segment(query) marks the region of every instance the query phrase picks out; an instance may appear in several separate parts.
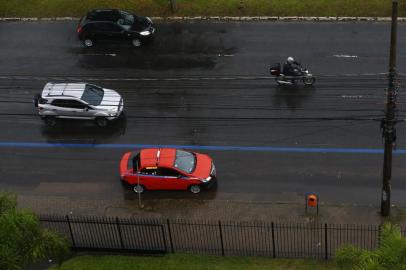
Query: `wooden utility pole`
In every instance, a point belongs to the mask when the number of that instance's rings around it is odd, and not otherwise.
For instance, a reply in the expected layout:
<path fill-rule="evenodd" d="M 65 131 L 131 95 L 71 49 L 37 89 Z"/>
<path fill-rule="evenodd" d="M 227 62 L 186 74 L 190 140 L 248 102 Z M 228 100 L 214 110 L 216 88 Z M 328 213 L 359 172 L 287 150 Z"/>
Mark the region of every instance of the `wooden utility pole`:
<path fill-rule="evenodd" d="M 394 144 L 396 140 L 396 130 L 395 126 L 397 121 L 396 110 L 397 85 L 396 82 L 396 62 L 397 28 L 398 6 L 398 0 L 392 0 L 392 7 L 391 33 L 390 48 L 389 71 L 389 81 L 387 93 L 387 100 L 385 116 L 382 123 L 383 133 L 385 143 L 384 150 L 383 179 L 381 198 L 381 216 L 390 216 L 391 202 L 391 184 L 392 162 L 392 152 Z"/>

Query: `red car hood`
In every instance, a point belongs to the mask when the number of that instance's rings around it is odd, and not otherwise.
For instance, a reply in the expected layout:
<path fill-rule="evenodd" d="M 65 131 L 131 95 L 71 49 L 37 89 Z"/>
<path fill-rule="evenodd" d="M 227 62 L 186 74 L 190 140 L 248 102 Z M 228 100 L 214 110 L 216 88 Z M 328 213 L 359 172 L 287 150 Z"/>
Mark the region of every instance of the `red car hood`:
<path fill-rule="evenodd" d="M 210 176 L 211 167 L 212 165 L 212 159 L 208 156 L 204 154 L 195 153 L 196 157 L 196 167 L 193 173 L 194 176 L 200 178 L 206 178 Z"/>

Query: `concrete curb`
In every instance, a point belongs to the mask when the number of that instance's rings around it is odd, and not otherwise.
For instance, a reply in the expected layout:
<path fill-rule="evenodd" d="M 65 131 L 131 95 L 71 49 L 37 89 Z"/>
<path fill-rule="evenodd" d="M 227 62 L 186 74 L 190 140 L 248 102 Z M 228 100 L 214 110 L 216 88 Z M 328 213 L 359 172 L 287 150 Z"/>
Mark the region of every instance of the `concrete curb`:
<path fill-rule="evenodd" d="M 161 21 L 159 20 L 176 21 L 201 21 L 205 20 L 216 21 L 285 21 L 289 22 L 292 21 L 327 22 L 390 22 L 392 18 L 388 17 L 313 17 L 291 16 L 284 17 L 272 16 L 254 16 L 250 17 L 246 16 L 239 17 L 225 16 L 187 16 L 183 17 L 175 16 L 173 17 L 150 17 L 154 20 Z M 79 17 L 51 17 L 47 18 L 33 17 L 4 17 L 0 18 L 0 22 L 13 22 L 22 21 L 26 22 L 33 21 L 76 21 L 80 19 Z M 400 22 L 406 22 L 406 17 L 399 17 L 398 20 Z"/>

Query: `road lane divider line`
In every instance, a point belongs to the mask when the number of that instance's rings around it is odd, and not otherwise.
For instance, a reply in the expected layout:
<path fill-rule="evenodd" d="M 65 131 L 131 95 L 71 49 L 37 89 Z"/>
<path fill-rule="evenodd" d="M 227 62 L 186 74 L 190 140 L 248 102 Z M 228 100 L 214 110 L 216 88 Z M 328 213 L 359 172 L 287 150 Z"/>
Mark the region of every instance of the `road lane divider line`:
<path fill-rule="evenodd" d="M 333 57 L 342 58 L 358 58 L 358 56 L 356 55 L 339 54 L 335 54 L 334 56 L 333 54 Z"/>
<path fill-rule="evenodd" d="M 268 152 L 291 153 L 322 153 L 345 154 L 383 154 L 383 149 L 373 148 L 328 148 L 324 147 L 320 148 L 310 147 L 285 147 L 263 146 L 231 146 L 187 145 L 163 144 L 103 144 L 81 143 L 57 143 L 35 142 L 10 142 L 4 141 L 0 143 L 0 148 L 83 148 L 116 149 L 130 149 L 153 148 L 175 148 L 197 150 L 228 151 L 236 151 L 247 152 L 251 151 L 256 152 Z M 406 149 L 397 149 L 392 153 L 402 155 L 406 154 Z"/>
<path fill-rule="evenodd" d="M 81 77 L 77 75 L 68 75 L 64 77 L 59 75 L 58 76 L 52 75 L 47 76 L 47 75 L 42 76 L 30 75 L 0 75 L 0 80 L 37 80 L 41 81 L 48 80 L 63 80 L 98 81 L 205 81 L 228 80 L 274 80 L 274 76 L 252 76 L 240 75 L 201 77 L 141 77 L 137 78 L 133 77 L 118 77 L 114 78 L 102 77 L 95 77 L 95 75 L 89 74 L 89 77 Z M 364 76 L 367 77 L 380 76 L 384 77 L 388 74 L 384 72 L 382 73 L 361 73 L 331 74 L 317 75 L 317 77 L 322 78 L 330 78 L 353 77 L 360 77 Z M 402 73 L 398 73 L 398 76 L 405 76 L 406 74 Z"/>
<path fill-rule="evenodd" d="M 380 17 L 362 16 L 358 17 L 346 16 L 170 16 L 166 17 L 156 16 L 150 18 L 154 21 L 213 21 L 226 22 L 230 21 L 245 22 L 265 21 L 274 22 L 276 21 L 281 22 L 390 22 L 392 17 Z M 81 17 L 0 17 L 0 22 L 17 22 L 19 21 L 28 22 L 49 21 L 47 22 L 58 21 L 79 21 Z M 406 22 L 406 17 L 398 17 L 398 22 Z"/>

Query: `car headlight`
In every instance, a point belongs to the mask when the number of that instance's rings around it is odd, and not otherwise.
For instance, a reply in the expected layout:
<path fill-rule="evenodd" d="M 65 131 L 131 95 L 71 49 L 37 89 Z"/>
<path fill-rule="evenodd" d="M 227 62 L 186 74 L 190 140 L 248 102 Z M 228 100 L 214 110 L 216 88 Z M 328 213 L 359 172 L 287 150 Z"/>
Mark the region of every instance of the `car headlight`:
<path fill-rule="evenodd" d="M 139 33 L 141 34 L 139 35 L 146 36 L 150 35 L 150 31 L 143 31 Z"/>
<path fill-rule="evenodd" d="M 216 176 L 216 169 L 214 163 L 212 163 L 212 166 L 210 174 L 213 176 Z"/>
<path fill-rule="evenodd" d="M 206 182 L 208 182 L 213 178 L 210 176 L 206 178 L 201 180 L 201 181 L 205 183 Z"/>

